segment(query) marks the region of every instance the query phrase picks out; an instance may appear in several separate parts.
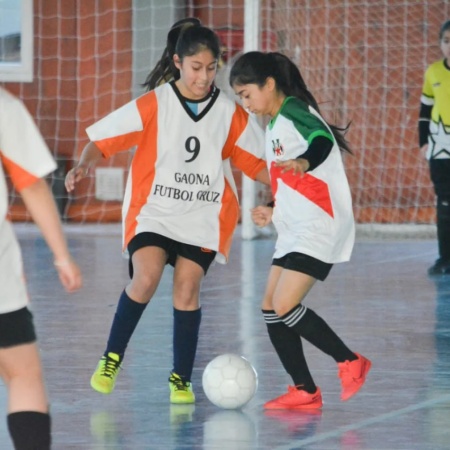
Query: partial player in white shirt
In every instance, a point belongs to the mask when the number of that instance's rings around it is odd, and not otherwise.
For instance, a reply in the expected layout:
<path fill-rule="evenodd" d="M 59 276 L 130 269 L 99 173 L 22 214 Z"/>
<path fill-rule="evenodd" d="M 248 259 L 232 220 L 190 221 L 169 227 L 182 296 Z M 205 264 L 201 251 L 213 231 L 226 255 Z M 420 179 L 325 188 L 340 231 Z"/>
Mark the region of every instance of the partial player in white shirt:
<path fill-rule="evenodd" d="M 62 285 L 70 293 L 81 287 L 82 280 L 79 268 L 70 255 L 55 202 L 45 177 L 55 169 L 56 165 L 43 139 L 30 115 L 22 103 L 10 93 L 0 87 L 0 243 L 1 247 L 0 258 L 0 374 L 8 390 L 8 429 L 16 449 L 34 448 L 44 450 L 50 449 L 51 429 L 48 398 L 46 392 L 32 314 L 28 308 L 29 301 L 26 287 L 20 248 L 11 223 L 7 218 L 8 202 L 5 173 L 8 174 L 15 188 L 20 194 L 30 215 L 41 231 L 54 257 L 54 263 Z"/>

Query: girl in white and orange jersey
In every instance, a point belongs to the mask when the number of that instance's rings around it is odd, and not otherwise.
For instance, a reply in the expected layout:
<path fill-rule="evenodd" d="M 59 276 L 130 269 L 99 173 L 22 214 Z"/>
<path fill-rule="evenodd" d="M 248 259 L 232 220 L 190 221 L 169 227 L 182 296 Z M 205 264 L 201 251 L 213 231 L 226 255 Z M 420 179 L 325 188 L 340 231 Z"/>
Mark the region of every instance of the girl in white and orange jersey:
<path fill-rule="evenodd" d="M 29 302 L 23 271 L 21 251 L 11 223 L 7 218 L 8 204 L 8 196 L 5 172 L 9 175 L 14 187 L 20 194 L 33 220 L 39 227 L 55 258 L 55 265 L 62 285 L 69 293 L 81 287 L 81 275 L 78 267 L 71 257 L 63 233 L 57 209 L 50 190 L 44 177 L 55 169 L 56 165 L 43 139 L 30 115 L 22 103 L 10 93 L 0 87 L 0 282 L 0 374 L 8 390 L 8 428 L 15 448 L 20 449 L 31 448 L 50 449 L 50 419 L 48 401 L 43 378 L 41 363 L 32 314 L 28 308 Z"/>
<path fill-rule="evenodd" d="M 369 360 L 349 349 L 321 317 L 301 303 L 317 280 L 325 280 L 334 263 L 348 261 L 352 252 L 355 231 L 350 190 L 343 166 L 340 150 L 350 151 L 341 129 L 326 123 L 320 114 L 318 104 L 308 89 L 297 67 L 284 55 L 276 53 L 248 52 L 235 61 L 230 73 L 230 84 L 243 101 L 243 105 L 254 113 L 272 117 L 266 128 L 266 158 L 271 180 L 274 208 L 259 206 L 251 212 L 256 225 L 263 226 L 273 220 L 278 235 L 271 268 L 262 305 L 262 311 L 271 341 L 284 367 L 292 378 L 294 386 L 289 386 L 288 392 L 266 403 L 265 409 L 313 409 L 322 407 L 322 396 L 311 375 L 304 355 L 301 338 L 305 339 L 333 358 L 337 363 L 342 386 L 341 399 L 346 401 L 362 387 L 371 364 Z"/>
<path fill-rule="evenodd" d="M 263 156 L 264 138 L 263 131 L 236 102 L 232 101 L 213 84 L 220 55 L 219 41 L 213 31 L 200 25 L 196 19 L 186 19 L 174 25 L 168 35 L 168 45 L 161 61 L 148 77 L 146 84 L 149 92 L 121 107 L 87 129 L 90 142 L 83 151 L 79 163 L 67 174 L 66 185 L 69 192 L 97 160 L 134 147 L 135 151 L 131 164 L 123 204 L 123 250 L 129 253 L 131 281 L 121 294 L 105 351 L 91 379 L 91 387 L 102 393 L 111 393 L 129 341 L 145 307 L 155 293 L 166 263 L 174 266 L 173 304 L 174 308 L 173 348 L 174 352 L 173 368 L 169 380 L 171 403 L 191 403 L 195 401 L 191 380 L 201 318 L 199 295 L 200 284 L 212 261 L 226 263 L 239 213 L 238 200 L 230 162 L 251 178 L 269 184 L 269 179 Z"/>

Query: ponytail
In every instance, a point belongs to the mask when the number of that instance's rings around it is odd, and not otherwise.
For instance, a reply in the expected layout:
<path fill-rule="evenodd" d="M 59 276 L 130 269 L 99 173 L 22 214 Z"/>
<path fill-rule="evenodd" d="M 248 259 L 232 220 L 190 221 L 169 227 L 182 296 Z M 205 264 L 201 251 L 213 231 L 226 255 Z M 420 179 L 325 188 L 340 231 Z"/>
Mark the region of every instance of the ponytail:
<path fill-rule="evenodd" d="M 142 85 L 147 91 L 151 90 L 158 86 L 167 82 L 173 79 L 176 80 L 179 78 L 179 70 L 174 66 L 173 57 L 176 52 L 176 45 L 182 31 L 193 26 L 201 26 L 200 20 L 193 18 L 186 18 L 175 23 L 171 28 L 168 34 L 166 42 L 166 47 L 163 52 L 161 57 L 151 72 L 147 76 L 145 81 Z"/>
<path fill-rule="evenodd" d="M 287 96 L 293 96 L 300 99 L 313 108 L 322 116 L 319 106 L 315 98 L 308 88 L 297 66 L 287 57 L 280 53 L 275 52 L 267 54 L 274 61 L 275 71 L 279 73 L 278 78 L 274 77 L 278 87 Z M 344 151 L 353 154 L 348 142 L 344 137 L 350 126 L 350 122 L 343 128 L 337 126 L 326 122 L 332 132 L 341 151 Z"/>

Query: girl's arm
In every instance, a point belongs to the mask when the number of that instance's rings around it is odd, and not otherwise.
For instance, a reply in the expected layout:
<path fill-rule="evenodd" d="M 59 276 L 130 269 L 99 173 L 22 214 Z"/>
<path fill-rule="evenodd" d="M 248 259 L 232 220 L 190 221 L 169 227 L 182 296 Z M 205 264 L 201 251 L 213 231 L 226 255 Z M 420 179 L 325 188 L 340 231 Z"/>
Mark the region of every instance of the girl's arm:
<path fill-rule="evenodd" d="M 83 150 L 79 160 L 78 164 L 67 173 L 65 181 L 65 185 L 68 192 L 70 192 L 75 188 L 75 184 L 77 183 L 87 175 L 90 167 L 96 164 L 103 156 L 102 152 L 100 150 L 94 142 L 89 142 Z"/>
<path fill-rule="evenodd" d="M 254 223 L 259 227 L 263 227 L 271 223 L 273 211 L 273 208 L 268 206 L 257 206 L 251 210 L 251 217 Z"/>
<path fill-rule="evenodd" d="M 74 261 L 69 251 L 60 220 L 58 211 L 51 191 L 45 179 L 40 179 L 31 185 L 23 189 L 20 193 L 25 205 L 33 220 L 39 228 L 43 236 L 54 256 L 54 263 L 57 270 L 62 286 L 69 292 L 73 292 L 82 286 L 82 279 L 80 270 L 78 266 Z"/>
<path fill-rule="evenodd" d="M 267 167 L 265 167 L 256 175 L 255 180 L 264 184 L 268 186 L 270 186 L 271 182 L 270 181 L 270 177 L 268 172 Z"/>
<path fill-rule="evenodd" d="M 422 152 L 425 154 L 428 146 L 429 126 L 431 117 L 432 105 L 428 105 L 421 103 L 419 115 L 418 128 L 419 146 Z"/>

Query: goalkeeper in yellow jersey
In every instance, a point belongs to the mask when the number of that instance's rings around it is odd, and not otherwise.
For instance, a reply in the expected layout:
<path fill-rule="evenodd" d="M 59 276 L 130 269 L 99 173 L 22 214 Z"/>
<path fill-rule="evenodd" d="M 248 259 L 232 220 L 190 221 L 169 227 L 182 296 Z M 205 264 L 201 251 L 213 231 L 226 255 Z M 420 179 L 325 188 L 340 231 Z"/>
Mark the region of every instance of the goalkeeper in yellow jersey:
<path fill-rule="evenodd" d="M 437 198 L 437 232 L 439 257 L 434 264 L 428 270 L 428 274 L 433 276 L 438 275 L 450 274 L 450 19 L 442 25 L 439 36 L 441 50 L 444 58 L 435 62 L 428 67 L 425 74 L 421 98 L 421 104 L 419 118 L 419 145 L 429 162 L 430 174 Z"/>

